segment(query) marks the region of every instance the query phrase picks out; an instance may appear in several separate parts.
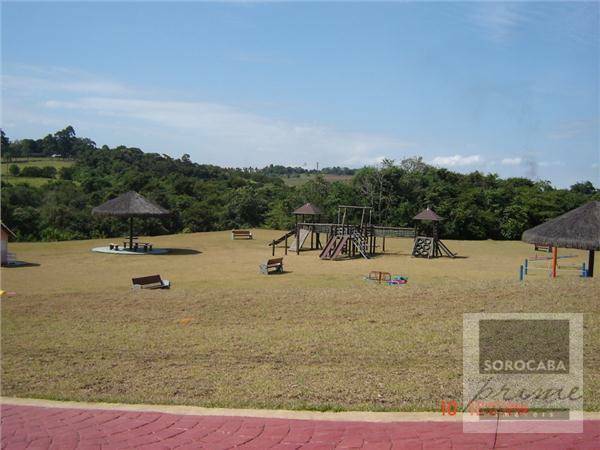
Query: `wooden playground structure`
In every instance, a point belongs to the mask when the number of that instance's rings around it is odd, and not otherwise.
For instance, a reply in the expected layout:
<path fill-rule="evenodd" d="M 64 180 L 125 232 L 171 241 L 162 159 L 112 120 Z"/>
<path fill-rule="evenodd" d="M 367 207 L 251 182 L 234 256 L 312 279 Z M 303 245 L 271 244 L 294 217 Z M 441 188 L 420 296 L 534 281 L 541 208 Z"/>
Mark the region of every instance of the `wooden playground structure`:
<path fill-rule="evenodd" d="M 456 256 L 441 241 L 438 236 L 436 222 L 443 219 L 429 209 L 424 211 L 415 217 L 416 220 L 435 220 L 433 236 L 417 235 L 417 227 L 393 227 L 376 225 L 372 224 L 373 208 L 366 206 L 344 205 L 338 206 L 337 223 L 327 223 L 318 221 L 322 214 L 320 208 L 308 203 L 293 212 L 296 218 L 295 227 L 269 244 L 272 248 L 273 257 L 277 245 L 284 242 L 285 254 L 290 250 L 299 254 L 305 244 L 311 250 L 321 250 L 320 258 L 324 260 L 336 260 L 344 258 L 353 258 L 358 256 L 368 259 L 377 254 L 379 247 L 385 253 L 385 238 L 410 238 L 415 240 L 412 255 L 416 257 L 433 258 L 444 255 L 452 257 Z M 381 238 L 381 247 L 376 241 Z"/>
<path fill-rule="evenodd" d="M 456 256 L 439 238 L 438 223 L 444 219 L 438 215 L 431 209 L 428 207 L 413 218 L 415 220 L 423 222 L 430 222 L 432 225 L 431 235 L 428 236 L 422 235 L 424 233 L 416 233 L 412 254 L 414 257 L 431 258 L 446 256 L 453 258 Z M 414 229 L 417 230 L 418 226 Z"/>

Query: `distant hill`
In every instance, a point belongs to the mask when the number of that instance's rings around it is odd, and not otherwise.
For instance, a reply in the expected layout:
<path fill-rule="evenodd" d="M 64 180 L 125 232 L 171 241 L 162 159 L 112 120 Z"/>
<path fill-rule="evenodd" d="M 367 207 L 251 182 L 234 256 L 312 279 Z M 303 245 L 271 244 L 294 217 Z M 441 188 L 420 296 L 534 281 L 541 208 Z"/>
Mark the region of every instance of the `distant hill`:
<path fill-rule="evenodd" d="M 519 239 L 524 230 L 581 205 L 593 199 L 600 200 L 600 192 L 591 182 L 583 180 L 567 189 L 557 189 L 548 182 L 519 178 L 502 179 L 496 174 L 458 173 L 428 165 L 419 156 L 398 161 L 385 160 L 380 166 L 354 169 L 336 167 L 317 170 L 272 165 L 264 168 L 226 168 L 192 162 L 188 154 L 179 158 L 153 153 L 145 153 L 140 148 L 98 146 L 90 139 L 77 137 L 71 126 L 41 139 L 24 139 L 13 142 L 2 132 L 2 219 L 17 235 L 19 240 L 69 240 L 123 235 L 128 229 L 124 220 L 91 217 L 92 208 L 127 191 L 136 191 L 171 211 L 171 215 L 163 220 L 154 219 L 138 220 L 136 224 L 137 233 L 148 235 L 255 227 L 288 229 L 295 223 L 290 211 L 307 202 L 319 205 L 323 211 L 323 220 L 335 220 L 338 204 L 350 204 L 373 207 L 373 223 L 394 226 L 414 225 L 413 216 L 429 205 L 445 219 L 441 224 L 442 237 L 461 239 Z"/>

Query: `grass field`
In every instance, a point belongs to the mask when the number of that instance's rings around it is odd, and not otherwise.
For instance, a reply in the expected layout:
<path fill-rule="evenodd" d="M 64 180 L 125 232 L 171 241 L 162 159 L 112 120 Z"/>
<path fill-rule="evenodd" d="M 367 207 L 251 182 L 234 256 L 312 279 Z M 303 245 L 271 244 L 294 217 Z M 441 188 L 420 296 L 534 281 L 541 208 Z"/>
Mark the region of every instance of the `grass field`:
<path fill-rule="evenodd" d="M 311 174 L 302 174 L 297 176 L 287 177 L 285 176 L 281 177 L 286 185 L 291 186 L 298 186 L 303 184 L 310 180 L 315 178 L 315 175 Z M 348 182 L 352 179 L 352 175 L 344 175 L 326 174 L 322 174 L 324 179 L 329 182 L 339 181 Z"/>
<path fill-rule="evenodd" d="M 410 258 L 410 239 L 387 240 L 388 254 L 368 260 L 320 261 L 316 251 L 285 256 L 285 274 L 266 277 L 258 274 L 258 264 L 271 255 L 267 242 L 281 234 L 274 231 L 254 230 L 254 241 L 231 241 L 227 232 L 150 237 L 155 246 L 177 249 L 167 255 L 124 256 L 92 253 L 90 249 L 109 240 L 10 244 L 10 252 L 38 266 L 2 269 L 2 287 L 17 294 L 2 298 L 2 395 L 59 399 L 201 405 L 206 406 L 309 409 L 388 410 L 438 410 L 441 399 L 462 398 L 462 314 L 466 312 L 583 312 L 585 316 L 585 405 L 588 410 L 600 410 L 600 285 L 597 279 L 580 279 L 573 270 L 561 272 L 555 281 L 539 273 L 522 284 L 517 281 L 518 265 L 533 252 L 531 246 L 519 242 L 449 241 L 445 243 L 464 258 L 428 260 Z M 130 277 L 158 273 L 173 283 L 169 291 L 131 291 Z M 401 287 L 370 285 L 361 278 L 371 270 L 383 270 L 408 276 L 409 283 Z M 583 262 L 582 256 L 562 263 Z"/>
<path fill-rule="evenodd" d="M 45 184 L 51 179 L 47 178 L 19 177 L 9 176 L 8 169 L 10 165 L 15 164 L 22 170 L 23 168 L 28 166 L 43 167 L 51 166 L 56 168 L 57 171 L 64 167 L 68 167 L 74 164 L 74 160 L 52 158 L 48 157 L 49 158 L 38 157 L 40 158 L 15 158 L 12 162 L 7 162 L 3 160 L 0 164 L 0 171 L 2 180 L 13 184 L 22 183 L 26 183 L 35 186 L 40 186 Z"/>

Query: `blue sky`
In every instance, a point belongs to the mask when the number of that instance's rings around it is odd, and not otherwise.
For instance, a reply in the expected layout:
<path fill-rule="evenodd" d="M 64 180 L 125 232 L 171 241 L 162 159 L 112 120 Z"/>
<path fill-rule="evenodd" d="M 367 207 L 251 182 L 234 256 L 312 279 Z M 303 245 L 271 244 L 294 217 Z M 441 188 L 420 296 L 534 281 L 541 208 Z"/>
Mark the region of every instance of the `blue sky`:
<path fill-rule="evenodd" d="M 262 166 L 270 163 L 299 166 L 372 165 L 385 157 L 398 160 L 416 154 L 433 164 L 461 171 L 477 170 L 549 180 L 562 187 L 584 179 L 600 185 L 599 41 L 599 3 L 364 3 L 171 3 L 149 2 L 127 3 L 2 3 L 2 126 L 10 138 L 40 137 L 70 124 L 81 134 L 101 144 L 137 146 L 146 151 L 180 156 L 188 152 L 194 161 L 229 166 Z"/>

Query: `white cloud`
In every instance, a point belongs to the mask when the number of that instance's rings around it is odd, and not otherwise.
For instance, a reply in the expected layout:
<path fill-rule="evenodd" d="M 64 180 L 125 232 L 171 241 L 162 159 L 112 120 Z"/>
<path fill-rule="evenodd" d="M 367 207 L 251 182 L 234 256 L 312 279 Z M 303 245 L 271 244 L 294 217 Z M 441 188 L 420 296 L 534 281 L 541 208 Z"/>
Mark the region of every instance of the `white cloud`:
<path fill-rule="evenodd" d="M 514 158 L 505 158 L 501 160 L 501 164 L 503 165 L 516 166 L 522 164 L 523 160 L 521 157 L 516 157 Z"/>
<path fill-rule="evenodd" d="M 556 160 L 551 160 L 553 161 L 542 161 L 537 164 L 541 167 L 542 167 L 565 166 L 564 162 Z"/>
<path fill-rule="evenodd" d="M 548 134 L 548 138 L 555 140 L 567 140 L 572 139 L 589 132 L 597 132 L 600 125 L 599 119 L 593 120 L 578 120 L 562 123 L 555 129 Z"/>
<path fill-rule="evenodd" d="M 440 166 L 453 167 L 470 166 L 479 164 L 483 163 L 483 159 L 479 154 L 467 156 L 463 156 L 458 154 L 451 156 L 437 156 L 432 159 L 432 164 Z"/>
<path fill-rule="evenodd" d="M 130 99 L 126 98 L 87 97 L 69 101 L 50 100 L 43 103 L 46 107 L 65 114 L 92 114 L 104 120 L 126 120 L 136 124 L 145 124 L 162 130 L 172 136 L 186 136 L 187 146 L 191 142 L 198 143 L 198 151 L 188 150 L 195 159 L 230 165 L 233 161 L 239 162 L 242 155 L 242 164 L 262 165 L 272 162 L 299 164 L 307 161 L 319 161 L 322 165 L 339 165 L 358 166 L 375 163 L 381 160 L 381 154 L 390 154 L 410 144 L 388 136 L 372 134 L 340 131 L 312 124 L 299 124 L 267 117 L 244 111 L 231 106 L 213 103 Z"/>
<path fill-rule="evenodd" d="M 189 93 L 161 92 L 125 85 L 117 81 L 74 69 L 7 64 L 2 79 L 4 99 L 2 110 L 5 118 L 14 123 L 18 123 L 23 135 L 28 135 L 35 125 L 42 125 L 45 133 L 69 123 L 101 143 L 138 146 L 147 151 L 169 153 L 175 157 L 188 152 L 195 161 L 231 166 L 258 166 L 274 163 L 293 165 L 309 164 L 358 166 L 375 164 L 382 160 L 382 155 L 397 156 L 399 151 L 413 145 L 393 136 L 374 133 L 341 130 L 314 123 L 304 123 L 273 117 L 222 103 L 197 101 L 180 101 L 189 97 Z"/>
<path fill-rule="evenodd" d="M 514 2 L 481 2 L 476 4 L 474 12 L 469 17 L 470 21 L 481 29 L 487 36 L 491 40 L 498 43 L 504 42 L 510 39 L 520 24 L 525 21 L 525 17 L 520 10 L 521 6 Z"/>
<path fill-rule="evenodd" d="M 2 89 L 11 93 L 26 94 L 45 92 L 55 92 L 78 93 L 88 95 L 125 95 L 131 94 L 135 91 L 124 84 L 83 71 L 57 67 L 48 68 L 23 65 L 8 65 L 8 69 L 13 74 L 3 74 L 2 79 Z"/>

